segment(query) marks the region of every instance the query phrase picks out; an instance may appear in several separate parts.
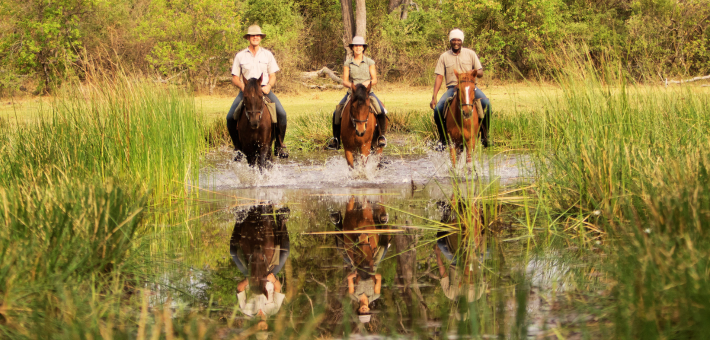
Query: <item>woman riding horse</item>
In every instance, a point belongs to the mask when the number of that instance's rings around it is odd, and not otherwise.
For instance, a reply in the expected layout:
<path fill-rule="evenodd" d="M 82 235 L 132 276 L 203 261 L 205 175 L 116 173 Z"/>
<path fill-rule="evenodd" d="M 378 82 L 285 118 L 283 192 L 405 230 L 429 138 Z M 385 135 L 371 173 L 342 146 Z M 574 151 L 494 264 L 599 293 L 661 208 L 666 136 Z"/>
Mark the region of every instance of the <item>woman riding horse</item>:
<path fill-rule="evenodd" d="M 361 84 L 366 87 L 371 87 L 377 84 L 377 73 L 374 60 L 364 55 L 367 45 L 363 37 L 355 36 L 350 46 L 354 55 L 346 60 L 343 67 L 343 80 L 342 85 L 349 90 L 339 103 L 333 114 L 333 138 L 329 143 L 328 148 L 333 149 L 339 149 L 341 141 L 341 124 L 335 124 L 340 119 L 336 119 L 336 115 L 340 113 L 338 109 L 342 107 L 346 102 L 351 92 L 354 92 L 357 85 Z M 377 115 L 377 123 L 380 128 L 380 134 L 377 140 L 377 147 L 382 148 L 387 144 L 385 136 L 386 116 L 386 111 L 380 100 L 374 93 L 370 92 L 369 95 L 376 99 L 380 107 L 382 114 Z"/>

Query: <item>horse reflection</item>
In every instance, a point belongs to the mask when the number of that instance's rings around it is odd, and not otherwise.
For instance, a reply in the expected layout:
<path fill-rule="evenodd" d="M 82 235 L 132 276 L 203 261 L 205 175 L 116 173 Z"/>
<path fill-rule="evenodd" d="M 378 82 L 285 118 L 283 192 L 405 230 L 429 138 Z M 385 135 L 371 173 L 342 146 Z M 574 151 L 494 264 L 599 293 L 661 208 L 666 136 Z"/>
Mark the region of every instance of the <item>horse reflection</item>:
<path fill-rule="evenodd" d="M 237 285 L 237 297 L 240 309 L 246 315 L 250 317 L 260 317 L 263 321 L 269 316 L 276 314 L 282 305 L 285 296 L 281 291 L 281 283 L 276 276 L 283 267 L 289 254 L 290 246 L 286 223 L 290 212 L 288 208 L 282 208 L 275 211 L 273 205 L 261 205 L 252 207 L 246 212 L 238 216 L 230 242 L 230 252 L 232 259 L 242 274 L 247 277 Z M 259 325 L 261 329 L 265 329 L 266 323 L 262 321 Z"/>
<path fill-rule="evenodd" d="M 331 213 L 331 220 L 337 228 L 345 233 L 336 236 L 336 243 L 350 272 L 347 276 L 348 294 L 351 299 L 356 304 L 360 322 L 364 323 L 371 322 L 371 309 L 374 301 L 380 297 L 382 281 L 381 274 L 377 273 L 378 266 L 384 258 L 390 245 L 390 237 L 376 231 L 384 228 L 388 220 L 388 215 L 384 207 L 378 204 L 372 204 L 367 199 L 359 200 L 352 196 L 347 204 L 344 216 L 338 211 Z"/>
<path fill-rule="evenodd" d="M 476 255 L 482 239 L 481 234 L 484 228 L 484 223 L 482 211 L 476 204 L 470 205 L 466 202 L 454 200 L 452 204 L 444 207 L 442 222 L 453 227 L 455 231 L 441 231 L 437 233 L 437 243 L 434 247 L 440 278 L 440 283 L 445 296 L 455 302 L 459 296 L 464 296 L 469 301 L 475 301 L 480 297 L 485 286 L 475 284 L 475 279 L 478 273 L 478 262 Z M 442 255 L 450 262 L 446 267 L 442 259 Z"/>

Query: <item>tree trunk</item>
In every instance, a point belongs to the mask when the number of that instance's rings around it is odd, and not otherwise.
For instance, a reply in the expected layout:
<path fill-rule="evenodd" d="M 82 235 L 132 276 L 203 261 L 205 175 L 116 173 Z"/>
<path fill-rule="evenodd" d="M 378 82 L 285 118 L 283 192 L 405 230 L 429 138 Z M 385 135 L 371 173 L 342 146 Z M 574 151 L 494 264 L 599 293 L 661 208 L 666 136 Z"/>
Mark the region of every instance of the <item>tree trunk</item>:
<path fill-rule="evenodd" d="M 392 13 L 395 9 L 401 5 L 406 0 L 389 0 L 388 9 L 388 14 Z"/>
<path fill-rule="evenodd" d="M 355 35 L 359 36 L 366 37 L 366 0 L 356 0 L 356 33 Z"/>
<path fill-rule="evenodd" d="M 408 17 L 408 13 L 410 5 L 410 1 L 412 0 L 405 0 L 403 1 L 402 2 L 402 9 L 400 19 L 402 20 L 406 20 Z"/>
<path fill-rule="evenodd" d="M 344 27 L 343 41 L 344 47 L 347 53 L 347 57 L 352 57 L 352 51 L 349 46 L 352 41 L 354 34 L 354 27 L 355 25 L 353 15 L 352 0 L 340 0 L 343 19 L 343 29 Z"/>

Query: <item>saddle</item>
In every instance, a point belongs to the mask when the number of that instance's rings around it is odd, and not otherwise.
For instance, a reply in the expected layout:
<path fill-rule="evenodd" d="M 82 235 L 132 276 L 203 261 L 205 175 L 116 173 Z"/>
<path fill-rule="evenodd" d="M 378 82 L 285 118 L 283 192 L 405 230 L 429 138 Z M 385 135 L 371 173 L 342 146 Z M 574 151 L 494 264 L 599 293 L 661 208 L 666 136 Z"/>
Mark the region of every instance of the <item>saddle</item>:
<path fill-rule="evenodd" d="M 345 103 L 336 105 L 335 124 L 340 124 L 342 116 L 342 112 L 345 107 L 350 103 L 352 96 L 348 91 L 348 95 Z M 374 115 L 379 115 L 383 113 L 378 102 L 376 98 L 369 96 L 370 106 L 370 111 L 376 114 Z"/>
<path fill-rule="evenodd" d="M 263 99 L 266 105 L 268 111 L 271 117 L 272 123 L 277 123 L 277 118 L 275 102 L 274 104 L 268 97 L 264 96 L 263 95 Z M 234 116 L 234 120 L 238 122 L 244 109 L 243 104 L 244 100 L 241 100 L 238 105 L 236 109 L 233 114 Z"/>

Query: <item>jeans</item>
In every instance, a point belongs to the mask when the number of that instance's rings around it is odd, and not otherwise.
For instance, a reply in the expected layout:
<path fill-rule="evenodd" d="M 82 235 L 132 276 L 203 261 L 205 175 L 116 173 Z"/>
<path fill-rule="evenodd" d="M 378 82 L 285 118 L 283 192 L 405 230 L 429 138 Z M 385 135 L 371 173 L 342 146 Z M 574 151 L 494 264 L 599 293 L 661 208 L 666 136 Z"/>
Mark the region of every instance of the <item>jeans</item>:
<path fill-rule="evenodd" d="M 237 122 L 233 116 L 238 104 L 242 101 L 244 96 L 241 90 L 239 94 L 235 99 L 226 117 L 227 121 L 227 128 L 232 139 L 235 149 L 238 149 L 238 139 Z M 272 91 L 266 95 L 273 103 L 275 103 L 277 114 L 278 126 L 280 131 L 285 132 L 287 124 L 287 120 L 286 113 L 282 105 L 279 100 Z"/>
<path fill-rule="evenodd" d="M 375 92 L 370 92 L 370 96 L 375 98 L 379 104 L 380 108 L 382 112 L 386 112 L 383 105 L 379 99 L 374 93 Z M 341 100 L 338 104 L 339 105 L 343 105 L 346 103 L 347 99 L 351 94 L 350 93 L 346 93 L 346 94 Z M 335 131 L 335 126 L 333 134 L 334 138 L 339 138 L 340 133 L 339 131 L 341 130 Z M 333 116 L 333 122 L 335 122 L 335 116 L 337 112 L 334 109 Z"/>
<path fill-rule="evenodd" d="M 439 135 L 439 139 L 442 144 L 446 144 L 445 125 L 444 126 L 445 117 L 445 113 L 444 111 L 447 98 L 453 97 L 456 91 L 456 86 L 449 86 L 438 102 L 434 110 L 434 118 Z M 490 101 L 480 89 L 476 88 L 475 91 L 475 99 L 481 99 L 481 104 L 485 113 L 485 117 L 480 125 L 489 132 L 490 123 L 491 117 L 490 119 L 491 112 Z"/>

